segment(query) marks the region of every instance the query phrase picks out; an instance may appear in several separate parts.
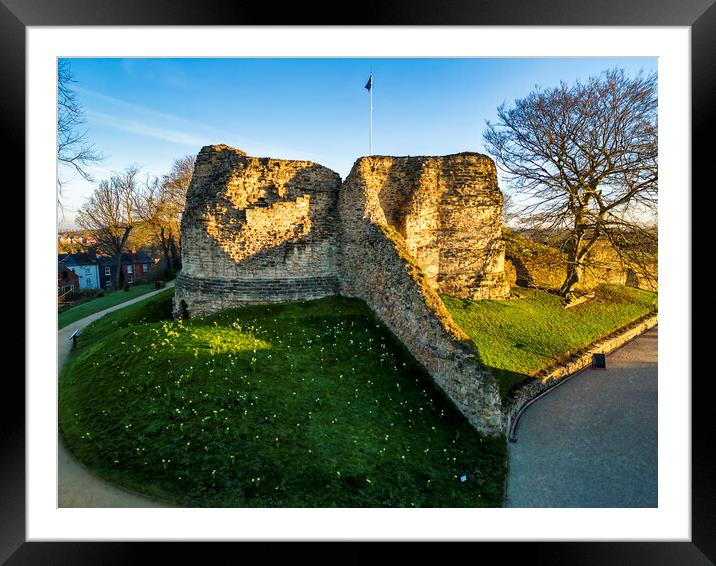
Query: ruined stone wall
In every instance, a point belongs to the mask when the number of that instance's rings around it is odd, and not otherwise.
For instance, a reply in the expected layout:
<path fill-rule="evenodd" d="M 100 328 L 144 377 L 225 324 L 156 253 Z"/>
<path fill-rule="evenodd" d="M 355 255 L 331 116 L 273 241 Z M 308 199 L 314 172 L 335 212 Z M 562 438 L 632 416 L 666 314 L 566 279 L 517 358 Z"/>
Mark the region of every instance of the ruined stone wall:
<path fill-rule="evenodd" d="M 505 260 L 505 278 L 510 285 L 531 286 L 543 289 L 559 289 L 565 280 L 567 263 L 566 254 L 557 248 L 528 239 L 511 230 L 504 229 L 504 238 L 506 243 Z M 658 291 L 656 259 L 648 268 L 648 274 L 644 271 L 643 266 L 629 265 L 614 249 L 609 242 L 603 240 L 597 242 L 589 255 L 589 265 L 584 271 L 583 277 L 576 287 L 579 290 L 586 291 L 594 288 L 601 284 L 611 284 L 632 286 L 652 291 Z"/>
<path fill-rule="evenodd" d="M 448 245 L 440 226 L 445 215 L 439 208 L 450 190 L 445 180 L 437 181 L 449 164 L 439 164 L 440 158 L 395 159 L 397 165 L 384 156 L 358 159 L 344 184 L 339 199 L 342 239 L 339 257 L 342 294 L 363 299 L 428 371 L 439 386 L 478 430 L 492 435 L 504 432 L 505 420 L 497 387 L 491 373 L 477 365 L 475 345 L 453 320 L 436 292 L 443 273 L 448 283 L 460 271 L 450 266 L 441 268 L 441 251 L 435 241 Z M 428 190 L 428 174 L 440 190 Z M 470 289 L 458 278 L 460 289 Z"/>
<path fill-rule="evenodd" d="M 412 258 L 428 276 L 430 283 L 438 292 L 468 299 L 502 299 L 510 292 L 504 276 L 504 246 L 501 233 L 501 214 L 503 197 L 498 187 L 494 162 L 488 157 L 472 152 L 439 157 L 395 157 L 375 156 L 360 158 L 353 169 L 359 171 L 367 204 L 366 215 L 373 222 L 393 227 L 402 237 Z"/>
<path fill-rule="evenodd" d="M 339 294 L 336 256 L 337 238 L 337 201 L 341 180 L 335 172 L 311 162 L 249 157 L 244 152 L 225 146 L 205 146 L 198 155 L 182 221 L 182 269 L 176 283 L 175 308 L 179 315 L 183 311 L 192 316 L 206 315 L 221 309 L 247 304 L 305 300 Z"/>

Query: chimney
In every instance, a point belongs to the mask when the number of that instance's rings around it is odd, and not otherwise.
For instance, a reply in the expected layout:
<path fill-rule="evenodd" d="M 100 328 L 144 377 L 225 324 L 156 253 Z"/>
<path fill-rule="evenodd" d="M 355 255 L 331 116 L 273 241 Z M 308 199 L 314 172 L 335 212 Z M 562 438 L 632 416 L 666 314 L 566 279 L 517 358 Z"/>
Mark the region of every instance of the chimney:
<path fill-rule="evenodd" d="M 96 261 L 96 247 L 89 247 L 87 251 L 87 255 L 92 261 Z"/>

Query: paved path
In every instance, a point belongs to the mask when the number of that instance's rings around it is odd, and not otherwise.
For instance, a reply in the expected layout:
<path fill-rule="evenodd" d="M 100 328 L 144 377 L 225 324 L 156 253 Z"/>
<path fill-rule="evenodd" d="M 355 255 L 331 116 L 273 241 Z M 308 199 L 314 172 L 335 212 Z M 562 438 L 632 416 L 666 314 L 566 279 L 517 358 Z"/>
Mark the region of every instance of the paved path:
<path fill-rule="evenodd" d="M 530 406 L 523 415 L 517 430 L 517 442 L 509 444 L 510 468 L 507 490 L 507 507 L 654 507 L 658 506 L 657 457 L 657 360 L 658 326 L 607 356 L 607 370 L 587 369 Z"/>
<path fill-rule="evenodd" d="M 110 484 L 100 478 L 79 463 L 69 451 L 62 437 L 58 433 L 58 507 L 128 507 L 132 508 L 141 507 L 161 507 L 165 506 Z M 157 290 L 109 308 L 79 320 L 58 331 L 58 374 L 71 349 L 71 343 L 67 341 L 75 330 L 81 329 L 110 312 L 123 308 L 159 293 L 162 290 Z M 170 281 L 165 288 L 174 287 L 174 281 Z"/>

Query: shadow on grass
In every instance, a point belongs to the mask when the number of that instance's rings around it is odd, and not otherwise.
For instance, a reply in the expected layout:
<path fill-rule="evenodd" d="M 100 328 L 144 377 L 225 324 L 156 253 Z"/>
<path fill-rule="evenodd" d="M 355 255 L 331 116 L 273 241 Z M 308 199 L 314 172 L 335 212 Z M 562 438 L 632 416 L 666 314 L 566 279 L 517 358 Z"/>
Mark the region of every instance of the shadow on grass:
<path fill-rule="evenodd" d="M 480 355 L 479 351 L 473 341 L 470 341 L 476 352 L 476 360 L 479 365 L 489 371 L 494 378 L 498 389 L 503 407 L 506 407 L 516 391 L 526 384 L 537 378 L 536 376 L 503 368 L 494 367 L 484 362 Z M 516 346 L 522 350 L 554 360 L 554 363 L 558 363 L 560 359 L 538 350 L 526 348 L 526 345 L 517 343 Z"/>
<path fill-rule="evenodd" d="M 516 372 L 504 369 L 487 366 L 483 366 L 492 374 L 496 381 L 503 406 L 507 406 L 508 402 L 517 390 L 527 383 L 537 378 L 524 373 Z"/>

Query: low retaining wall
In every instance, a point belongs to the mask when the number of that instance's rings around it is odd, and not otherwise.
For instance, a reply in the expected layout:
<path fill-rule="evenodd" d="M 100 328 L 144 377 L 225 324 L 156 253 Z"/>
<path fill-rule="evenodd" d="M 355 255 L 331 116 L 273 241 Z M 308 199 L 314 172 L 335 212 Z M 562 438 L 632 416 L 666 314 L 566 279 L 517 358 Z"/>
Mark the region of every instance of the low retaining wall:
<path fill-rule="evenodd" d="M 548 368 L 537 374 L 535 378 L 526 382 L 514 392 L 508 401 L 506 412 L 508 427 L 508 439 L 512 437 L 513 422 L 520 411 L 535 398 L 557 385 L 569 377 L 591 365 L 593 353 L 610 353 L 658 324 L 658 314 L 649 314 L 627 326 L 599 340 L 578 354 L 572 357 L 568 362 L 555 367 Z"/>

